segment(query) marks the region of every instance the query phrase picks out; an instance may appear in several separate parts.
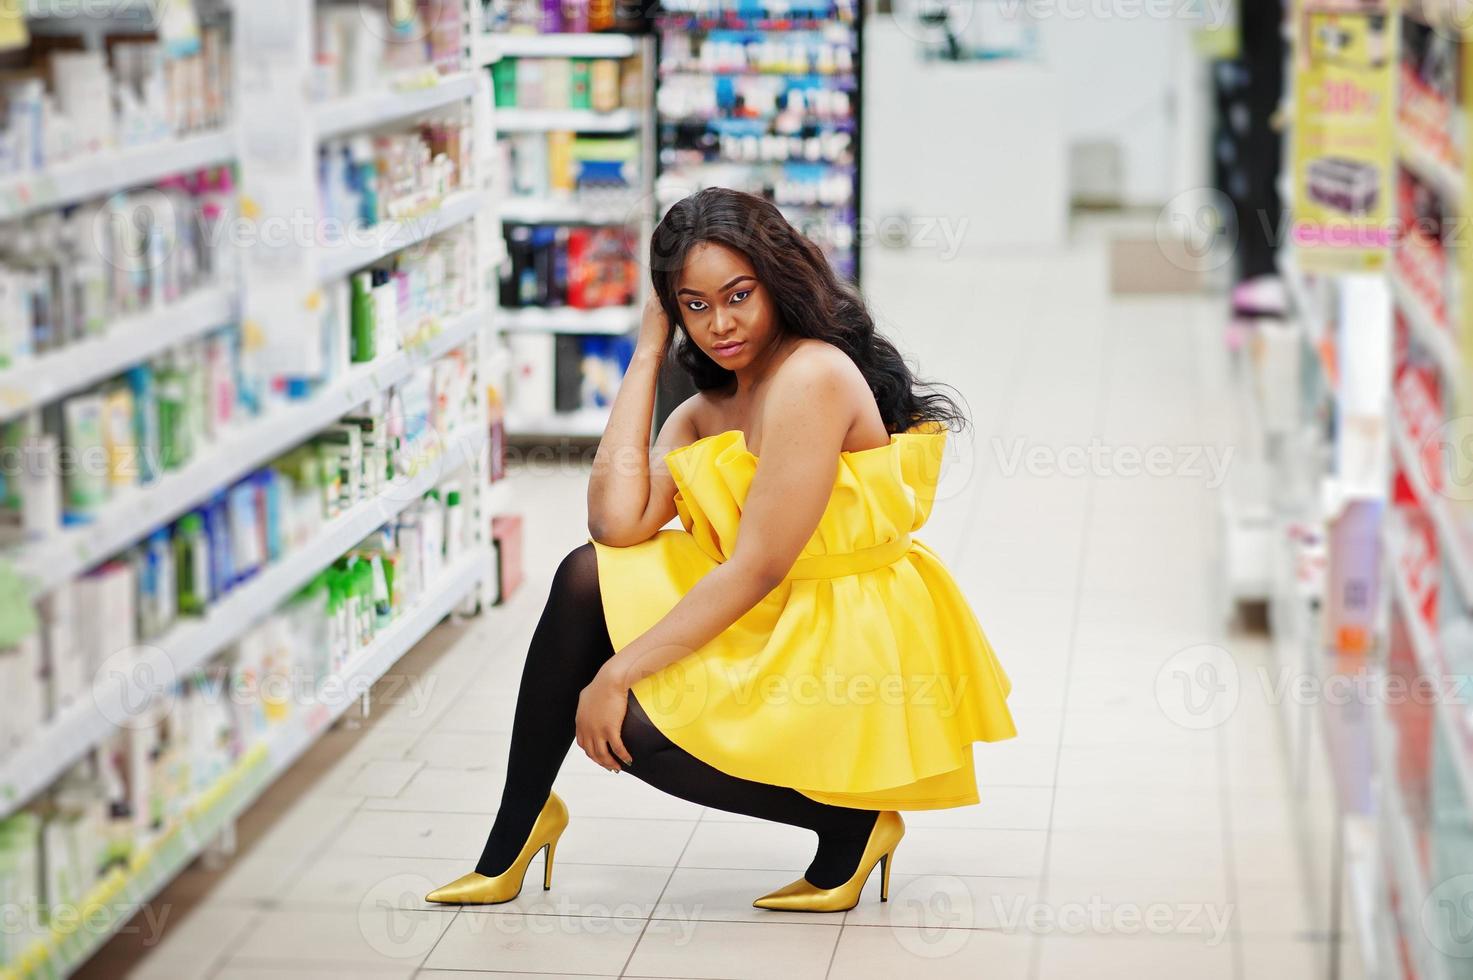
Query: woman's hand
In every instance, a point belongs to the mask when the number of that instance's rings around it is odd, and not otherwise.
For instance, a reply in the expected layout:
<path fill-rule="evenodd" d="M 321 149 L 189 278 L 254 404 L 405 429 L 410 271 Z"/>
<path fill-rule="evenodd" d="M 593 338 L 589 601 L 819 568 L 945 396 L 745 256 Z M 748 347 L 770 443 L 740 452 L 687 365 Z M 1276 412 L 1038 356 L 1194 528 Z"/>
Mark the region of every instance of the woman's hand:
<path fill-rule="evenodd" d="M 617 681 L 610 670 L 601 669 L 594 679 L 580 694 L 575 722 L 576 742 L 595 763 L 608 770 L 618 772 L 633 760 L 623 745 L 621 735 L 622 724 L 627 710 L 628 688 Z"/>
<path fill-rule="evenodd" d="M 641 325 L 636 347 L 637 352 L 644 352 L 662 359 L 668 343 L 671 327 L 670 322 L 657 293 L 651 290 L 643 309 Z"/>

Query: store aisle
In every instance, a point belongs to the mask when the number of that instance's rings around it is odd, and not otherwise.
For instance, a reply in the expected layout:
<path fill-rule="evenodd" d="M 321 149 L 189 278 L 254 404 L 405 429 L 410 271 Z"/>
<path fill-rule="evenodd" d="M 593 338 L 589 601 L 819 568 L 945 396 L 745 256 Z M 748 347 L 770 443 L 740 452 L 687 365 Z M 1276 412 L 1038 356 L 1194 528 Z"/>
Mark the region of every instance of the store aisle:
<path fill-rule="evenodd" d="M 536 463 L 517 486 L 528 517 L 529 580 L 513 604 L 436 635 L 443 653 L 418 654 L 389 679 L 398 689 L 328 774 L 297 799 L 203 899 L 186 909 L 132 976 L 250 978 L 465 976 L 464 970 L 563 976 L 888 978 L 920 971 L 933 978 L 1242 978 L 1322 976 L 1326 948 L 1305 895 L 1282 751 L 1260 646 L 1222 637 L 1215 588 L 1216 487 L 1228 437 L 1218 298 L 1111 298 L 1103 246 L 1091 238 L 1059 253 L 942 261 L 929 254 L 879 254 L 866 270 L 875 309 L 927 374 L 955 381 L 969 401 L 977 429 L 959 443 L 925 539 L 952 565 L 1013 680 L 1019 739 L 977 749 L 982 805 L 906 816 L 910 832 L 897 851 L 890 902 L 879 903 L 877 875 L 857 909 L 831 917 L 756 911 L 750 899 L 800 873 L 812 854 L 808 833 L 701 809 L 594 766 L 575 746 L 557 786 L 573 811 L 549 893 L 530 880 L 516 904 L 477 909 L 423 908 L 418 896 L 473 864 L 498 799 L 515 688 L 527 640 L 557 559 L 583 540 L 584 467 Z M 1229 645 L 1241 680 L 1235 704 L 1211 673 L 1213 644 Z M 1207 725 L 1201 707 L 1206 705 L 1230 717 Z"/>

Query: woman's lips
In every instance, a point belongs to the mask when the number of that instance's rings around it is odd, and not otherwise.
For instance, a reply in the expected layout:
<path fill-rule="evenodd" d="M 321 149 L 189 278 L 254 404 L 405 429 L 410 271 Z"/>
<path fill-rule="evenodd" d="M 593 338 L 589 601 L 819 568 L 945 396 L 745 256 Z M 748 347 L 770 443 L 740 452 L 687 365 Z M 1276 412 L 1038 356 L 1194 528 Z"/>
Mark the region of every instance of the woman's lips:
<path fill-rule="evenodd" d="M 713 351 L 718 357 L 729 358 L 739 353 L 745 348 L 745 342 L 731 342 L 713 346 Z"/>

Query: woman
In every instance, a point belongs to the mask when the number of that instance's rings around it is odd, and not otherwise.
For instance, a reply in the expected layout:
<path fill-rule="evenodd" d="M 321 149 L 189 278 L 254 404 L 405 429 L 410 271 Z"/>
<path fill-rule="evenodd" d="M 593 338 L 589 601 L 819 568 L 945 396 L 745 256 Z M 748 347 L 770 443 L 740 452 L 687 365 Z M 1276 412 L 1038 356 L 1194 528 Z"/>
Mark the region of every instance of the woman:
<path fill-rule="evenodd" d="M 932 551 L 909 536 L 930 514 L 947 424 L 964 421 L 952 400 L 917 383 L 853 291 L 839 283 L 819 249 L 760 197 L 713 187 L 678 202 L 661 222 L 651 241 L 652 289 L 635 352 L 595 459 L 588 495 L 590 542 L 570 552 L 558 569 L 521 678 L 502 803 L 476 871 L 426 896 L 429 902 L 490 904 L 515 898 L 533 856 L 545 848 L 544 890 L 568 812 L 551 787 L 571 740 L 607 771 L 627 771 L 666 792 L 699 804 L 807 828 L 818 833 L 817 853 L 801 879 L 753 902 L 761 908 L 834 912 L 852 907 L 875 864 L 881 865 L 881 900 L 887 900 L 890 859 L 905 829 L 897 810 L 954 807 L 978 802 L 971 743 L 1013 737 L 1007 680 L 958 588 Z M 649 450 L 657 375 L 668 349 L 700 390 L 672 413 Z M 684 530 L 660 530 L 678 515 Z"/>

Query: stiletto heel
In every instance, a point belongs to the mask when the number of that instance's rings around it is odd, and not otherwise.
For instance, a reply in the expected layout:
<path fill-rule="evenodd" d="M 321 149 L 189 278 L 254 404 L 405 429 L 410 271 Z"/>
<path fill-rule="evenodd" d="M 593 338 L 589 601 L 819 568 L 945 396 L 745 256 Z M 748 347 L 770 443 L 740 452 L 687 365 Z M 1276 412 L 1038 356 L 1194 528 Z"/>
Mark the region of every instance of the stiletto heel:
<path fill-rule="evenodd" d="M 544 890 L 550 889 L 552 859 L 556 844 L 569 821 L 567 806 L 556 793 L 550 793 L 517 857 L 505 871 L 493 878 L 473 872 L 429 893 L 425 898 L 426 902 L 453 904 L 499 904 L 517 898 L 530 864 L 539 851 L 546 851 L 544 866 Z"/>
<path fill-rule="evenodd" d="M 546 845 L 544 859 L 544 881 L 543 886 L 544 890 L 550 890 L 550 885 L 552 873 L 553 861 L 557 841 L 553 840 Z"/>
<path fill-rule="evenodd" d="M 779 910 L 823 912 L 842 911 L 856 907 L 865 883 L 878 863 L 881 870 L 881 901 L 887 901 L 890 863 L 895 849 L 904 834 L 904 822 L 896 811 L 882 811 L 877 818 L 854 875 L 847 882 L 834 888 L 820 889 L 802 878 L 753 902 L 754 907 Z"/>

